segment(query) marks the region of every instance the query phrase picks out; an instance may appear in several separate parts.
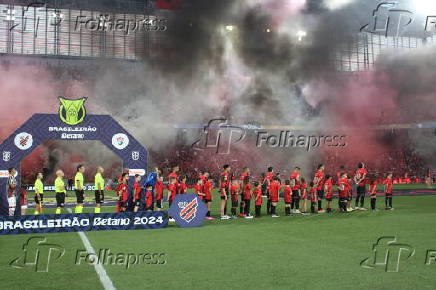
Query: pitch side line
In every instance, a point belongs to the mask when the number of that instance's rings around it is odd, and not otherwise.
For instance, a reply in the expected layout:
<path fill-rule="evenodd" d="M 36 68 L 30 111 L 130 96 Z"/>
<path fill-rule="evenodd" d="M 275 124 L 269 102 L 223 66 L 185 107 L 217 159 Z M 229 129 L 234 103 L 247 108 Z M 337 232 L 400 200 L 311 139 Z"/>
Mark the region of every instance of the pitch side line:
<path fill-rule="evenodd" d="M 105 290 L 116 290 L 116 289 L 113 284 L 102 264 L 98 263 L 97 263 L 93 265 Z M 97 255 L 89 240 L 84 232 L 78 232 L 79 235 L 85 247 L 88 254 L 92 254 Z M 71 208 L 67 210 L 71 213 Z"/>

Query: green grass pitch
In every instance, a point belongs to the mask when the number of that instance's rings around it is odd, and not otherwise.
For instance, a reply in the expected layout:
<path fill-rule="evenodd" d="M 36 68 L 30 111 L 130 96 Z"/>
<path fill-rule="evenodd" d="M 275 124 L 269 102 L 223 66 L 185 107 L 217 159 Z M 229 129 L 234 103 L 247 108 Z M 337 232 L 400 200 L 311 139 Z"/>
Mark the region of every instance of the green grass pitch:
<path fill-rule="evenodd" d="M 426 265 L 427 250 L 436 250 L 436 196 L 394 196 L 394 211 L 338 213 L 274 218 L 267 216 L 257 219 L 245 219 L 205 221 L 205 226 L 198 228 L 182 229 L 172 225 L 165 229 L 151 230 L 85 232 L 95 250 L 109 249 L 111 253 L 164 253 L 166 263 L 159 265 L 134 264 L 128 269 L 123 265 L 105 265 L 106 272 L 117 289 L 412 289 L 436 289 L 436 262 Z M 78 233 L 61 233 L 56 234 L 0 236 L 0 276 L 2 289 L 102 289 L 103 287 L 93 266 L 85 263 L 75 264 L 77 250 L 85 249 Z M 31 236 L 45 236 L 48 242 L 65 247 L 65 256 L 51 263 L 47 273 L 37 273 L 33 267 L 20 269 L 12 268 L 9 264 L 13 259 L 23 255 L 22 246 Z M 377 239 L 386 236 L 395 236 L 399 243 L 408 244 L 416 250 L 411 258 L 401 256 L 399 272 L 389 273 L 382 266 L 371 269 L 360 267 L 361 260 L 372 256 L 372 246 Z M 379 197 L 376 205 L 381 209 L 384 205 L 384 199 Z M 214 202 L 213 215 L 218 216 L 218 202 Z M 283 202 L 277 211 L 283 215 Z M 114 208 L 106 207 L 104 211 L 112 212 Z M 92 212 L 92 208 L 87 208 L 84 212 Z M 52 213 L 53 209 L 47 209 L 46 213 Z"/>

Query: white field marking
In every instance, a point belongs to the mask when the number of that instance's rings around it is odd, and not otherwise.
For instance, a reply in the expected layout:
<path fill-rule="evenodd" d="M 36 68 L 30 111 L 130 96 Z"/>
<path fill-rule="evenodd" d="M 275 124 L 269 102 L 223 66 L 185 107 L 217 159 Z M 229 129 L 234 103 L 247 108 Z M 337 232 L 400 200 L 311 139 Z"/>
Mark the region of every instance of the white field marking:
<path fill-rule="evenodd" d="M 94 266 L 95 270 L 99 277 L 100 281 L 102 284 L 105 290 L 114 290 L 116 289 L 113 284 L 102 264 L 98 263 L 97 262 Z M 92 254 L 97 255 L 89 240 L 84 232 L 78 232 L 79 235 L 85 247 L 88 254 Z M 69 208 L 68 207 L 68 212 L 72 213 L 71 209 Z"/>

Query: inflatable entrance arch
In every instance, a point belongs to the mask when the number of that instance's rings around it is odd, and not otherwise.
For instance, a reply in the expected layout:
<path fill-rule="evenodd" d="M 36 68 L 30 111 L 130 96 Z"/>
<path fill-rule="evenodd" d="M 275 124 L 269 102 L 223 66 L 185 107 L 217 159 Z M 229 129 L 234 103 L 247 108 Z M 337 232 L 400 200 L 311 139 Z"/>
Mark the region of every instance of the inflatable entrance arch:
<path fill-rule="evenodd" d="M 35 114 L 19 128 L 0 145 L 0 152 L 3 156 L 0 160 L 0 215 L 8 215 L 7 187 L 8 175 L 8 168 L 16 168 L 18 172 L 17 180 L 20 186 L 20 162 L 24 158 L 45 141 L 52 140 L 77 141 L 96 140 L 100 141 L 122 159 L 124 167 L 130 169 L 133 174 L 145 175 L 147 170 L 148 153 L 146 149 L 116 121 L 110 115 L 87 115 L 85 105 L 86 98 L 71 100 L 64 98 L 60 98 L 59 114 Z M 15 214 L 18 214 L 18 206 Z"/>

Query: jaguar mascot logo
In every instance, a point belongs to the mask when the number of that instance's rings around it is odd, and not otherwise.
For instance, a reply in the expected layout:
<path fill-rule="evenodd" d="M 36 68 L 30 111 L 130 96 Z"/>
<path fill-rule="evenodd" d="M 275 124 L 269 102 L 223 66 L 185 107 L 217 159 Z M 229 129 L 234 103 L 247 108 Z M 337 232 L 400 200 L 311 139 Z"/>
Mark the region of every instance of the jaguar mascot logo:
<path fill-rule="evenodd" d="M 59 116 L 61 121 L 69 125 L 76 125 L 82 122 L 86 116 L 86 109 L 84 104 L 87 99 L 86 97 L 79 99 L 75 100 L 71 100 L 59 97 L 60 104 L 59 111 Z"/>

